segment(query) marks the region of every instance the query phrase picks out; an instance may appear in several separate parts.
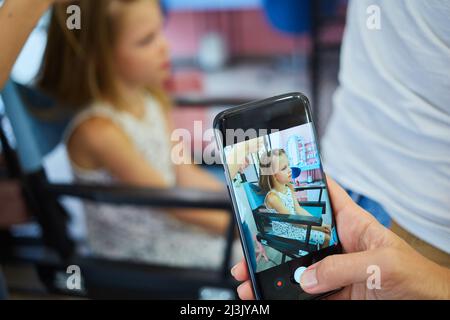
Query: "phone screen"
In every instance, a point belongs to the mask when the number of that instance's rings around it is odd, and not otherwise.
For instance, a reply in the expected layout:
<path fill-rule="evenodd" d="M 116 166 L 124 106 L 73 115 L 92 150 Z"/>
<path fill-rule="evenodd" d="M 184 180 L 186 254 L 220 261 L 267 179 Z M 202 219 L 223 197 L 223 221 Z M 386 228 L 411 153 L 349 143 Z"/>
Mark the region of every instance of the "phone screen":
<path fill-rule="evenodd" d="M 299 282 L 302 272 L 310 265 L 330 254 L 340 252 L 340 248 L 325 176 L 323 171 L 313 124 L 307 117 L 299 117 L 299 124 L 280 130 L 272 128 L 266 135 L 257 134 L 254 138 L 223 146 L 223 151 L 230 192 L 235 207 L 245 254 L 257 296 L 264 299 L 309 299 L 316 298 L 302 291 Z"/>

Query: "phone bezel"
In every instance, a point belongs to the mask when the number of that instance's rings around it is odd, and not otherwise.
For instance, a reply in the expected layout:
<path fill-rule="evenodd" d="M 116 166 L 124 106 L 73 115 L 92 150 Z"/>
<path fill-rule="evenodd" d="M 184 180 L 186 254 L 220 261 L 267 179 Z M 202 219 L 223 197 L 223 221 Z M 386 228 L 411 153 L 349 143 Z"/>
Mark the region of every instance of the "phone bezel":
<path fill-rule="evenodd" d="M 253 268 L 251 262 L 250 255 L 242 227 L 242 223 L 234 193 L 230 188 L 232 181 L 228 168 L 225 163 L 224 147 L 235 143 L 225 144 L 222 138 L 225 134 L 224 129 L 240 128 L 239 126 L 233 127 L 225 127 L 225 122 L 232 117 L 241 116 L 245 113 L 250 112 L 260 111 L 269 107 L 273 107 L 278 104 L 286 102 L 291 102 L 296 101 L 302 105 L 304 114 L 294 115 L 299 116 L 299 120 L 295 125 L 300 125 L 308 123 L 312 123 L 313 131 L 316 138 L 317 134 L 311 113 L 309 100 L 305 95 L 299 92 L 293 92 L 262 100 L 255 101 L 225 110 L 220 113 L 215 117 L 213 125 L 215 132 L 215 136 L 217 144 L 220 149 L 220 156 L 224 169 L 228 192 L 232 201 L 233 206 L 233 210 L 237 223 L 245 259 L 248 268 L 253 291 L 256 299 L 260 300 L 263 299 L 261 289 L 256 278 L 256 272 Z M 319 155 L 321 169 L 324 173 L 323 168 L 319 143 L 317 141 L 317 148 Z M 328 292 L 316 296 L 316 299 L 326 297 L 334 292 Z M 324 174 L 324 182 L 328 191 L 328 182 Z M 338 252 L 342 252 L 340 242 L 336 249 Z M 332 210 L 334 224 L 336 223 L 334 215 L 334 210 Z M 244 126 L 251 128 L 251 122 Z M 291 125 L 281 129 L 286 129 L 294 126 Z M 300 121 L 300 116 L 303 116 L 303 121 Z M 331 208 L 333 206 L 330 199 Z"/>

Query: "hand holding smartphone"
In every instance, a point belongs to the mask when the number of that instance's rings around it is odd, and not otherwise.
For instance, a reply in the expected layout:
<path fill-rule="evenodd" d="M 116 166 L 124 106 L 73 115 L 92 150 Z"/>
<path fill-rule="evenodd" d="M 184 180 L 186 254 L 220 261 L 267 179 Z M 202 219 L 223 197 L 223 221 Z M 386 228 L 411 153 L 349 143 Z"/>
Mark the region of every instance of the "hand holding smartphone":
<path fill-rule="evenodd" d="M 310 112 L 308 99 L 300 93 L 291 93 L 229 109 L 219 114 L 214 121 L 215 131 L 239 231 L 256 299 L 311 299 L 323 297 L 324 295 L 310 295 L 302 291 L 299 283 L 302 272 L 310 265 L 329 255 L 342 252 L 337 233 L 325 175 L 323 171 L 316 135 Z"/>

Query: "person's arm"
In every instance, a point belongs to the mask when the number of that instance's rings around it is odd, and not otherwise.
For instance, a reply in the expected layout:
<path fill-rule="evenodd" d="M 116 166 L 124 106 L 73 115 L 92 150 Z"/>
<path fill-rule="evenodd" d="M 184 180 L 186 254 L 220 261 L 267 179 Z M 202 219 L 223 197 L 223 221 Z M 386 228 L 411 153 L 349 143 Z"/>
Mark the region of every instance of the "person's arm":
<path fill-rule="evenodd" d="M 312 216 L 312 214 L 311 214 L 299 205 L 299 203 L 295 195 L 295 190 L 291 183 L 288 187 L 292 190 L 291 191 L 293 199 L 295 210 L 297 214 L 302 215 L 308 216 Z"/>
<path fill-rule="evenodd" d="M 50 6 L 56 0 L 6 0 L 0 8 L 0 41 L 1 45 L 0 56 L 0 89 L 3 87 L 19 54 L 29 35 L 42 15 Z"/>
<path fill-rule="evenodd" d="M 228 226 L 230 221 L 230 214 L 223 210 L 216 210 L 182 209 L 177 210 L 173 209 L 171 212 L 180 220 L 202 226 L 212 232 L 219 234 L 223 234 Z M 191 164 L 182 164 L 176 166 L 177 182 L 178 186 L 186 188 L 191 188 L 199 190 L 212 191 L 225 191 L 225 186 L 213 176 L 197 165 Z"/>
<path fill-rule="evenodd" d="M 313 216 L 313 215 L 299 205 L 299 203 L 295 196 L 295 190 L 293 186 L 291 185 L 289 185 L 290 188 L 293 196 L 295 209 L 297 214 L 307 216 Z M 327 234 L 331 234 L 331 226 L 325 225 L 321 225 L 323 226 L 312 226 L 312 230 L 315 230 L 323 232 Z"/>
<path fill-rule="evenodd" d="M 177 181 L 178 185 L 185 187 L 194 188 L 203 190 L 216 191 L 225 191 L 225 185 L 218 180 L 212 175 L 197 165 L 191 164 L 181 164 L 176 166 Z"/>
<path fill-rule="evenodd" d="M 248 163 L 246 159 L 250 154 L 258 152 L 264 145 L 263 138 L 259 136 L 259 138 L 254 139 L 244 142 L 242 142 L 234 146 L 228 155 L 226 160 L 229 172 L 231 179 L 234 179 L 238 172 L 245 167 Z"/>
<path fill-rule="evenodd" d="M 422 256 L 412 248 L 403 240 L 389 230 L 383 227 L 374 217 L 354 203 L 344 190 L 330 178 L 328 178 L 330 194 L 337 222 L 339 238 L 346 254 L 329 256 L 311 266 L 303 273 L 300 281 L 303 290 L 311 294 L 315 294 L 344 288 L 328 298 L 330 299 L 450 299 L 450 270 L 431 261 Z M 253 299 L 254 295 L 249 280 L 248 270 L 245 262 L 243 260 L 232 269 L 233 276 L 239 281 L 244 281 L 238 289 L 239 296 L 243 299 Z M 368 278 L 373 276 L 373 270 L 378 270 L 380 274 L 380 287 L 367 286 Z"/>

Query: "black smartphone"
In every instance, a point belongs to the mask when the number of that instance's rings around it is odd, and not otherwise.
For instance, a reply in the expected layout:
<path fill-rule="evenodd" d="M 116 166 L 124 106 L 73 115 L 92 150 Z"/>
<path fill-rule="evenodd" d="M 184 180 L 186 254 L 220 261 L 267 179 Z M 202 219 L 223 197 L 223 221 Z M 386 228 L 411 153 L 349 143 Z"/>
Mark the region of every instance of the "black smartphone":
<path fill-rule="evenodd" d="M 217 115 L 214 121 L 215 135 L 221 157 L 247 264 L 256 299 L 278 299 L 301 300 L 321 298 L 327 294 L 311 295 L 304 292 L 299 284 L 301 275 L 307 267 L 329 255 L 341 253 L 341 247 L 338 237 L 325 174 L 324 174 L 313 122 L 307 97 L 300 93 L 290 93 L 263 100 L 254 102 L 226 110 Z"/>

